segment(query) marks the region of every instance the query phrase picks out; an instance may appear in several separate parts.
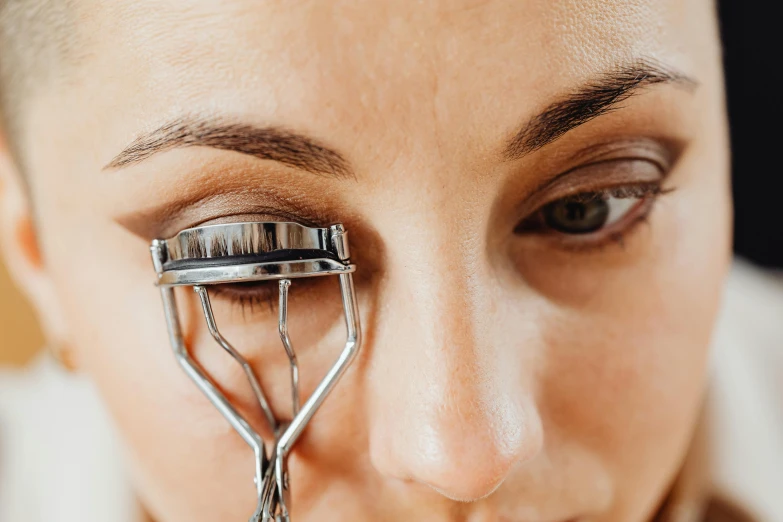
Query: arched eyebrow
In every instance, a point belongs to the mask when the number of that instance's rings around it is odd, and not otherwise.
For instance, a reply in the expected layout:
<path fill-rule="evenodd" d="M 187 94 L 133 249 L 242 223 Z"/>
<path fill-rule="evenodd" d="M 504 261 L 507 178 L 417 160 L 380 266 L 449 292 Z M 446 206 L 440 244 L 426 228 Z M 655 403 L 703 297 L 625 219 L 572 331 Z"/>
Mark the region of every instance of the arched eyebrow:
<path fill-rule="evenodd" d="M 284 164 L 305 171 L 338 179 L 356 179 L 349 163 L 340 153 L 307 136 L 277 127 L 259 127 L 248 124 L 224 122 L 219 119 L 185 117 L 171 121 L 137 138 L 106 165 L 103 169 L 116 169 L 139 163 L 160 152 L 182 147 L 201 146 L 233 151 Z M 555 141 L 571 130 L 618 108 L 619 104 L 638 93 L 645 87 L 656 84 L 673 83 L 692 89 L 697 85 L 696 81 L 683 73 L 652 60 L 641 60 L 600 75 L 547 106 L 544 110 L 529 120 L 508 142 L 503 153 L 505 160 L 518 159 Z"/>
<path fill-rule="evenodd" d="M 518 132 L 509 140 L 503 153 L 504 159 L 509 160 L 518 159 L 555 141 L 573 129 L 609 112 L 618 109 L 622 102 L 641 92 L 643 88 L 657 84 L 678 84 L 692 91 L 698 84 L 696 80 L 681 72 L 654 60 L 643 59 L 603 73 L 552 103 L 522 126 Z"/>
<path fill-rule="evenodd" d="M 174 120 L 138 137 L 107 164 L 104 169 L 117 169 L 139 163 L 158 153 L 176 148 L 202 146 L 237 152 L 262 159 L 274 161 L 312 173 L 342 179 L 355 177 L 348 162 L 341 154 L 312 138 L 277 127 L 259 127 L 248 124 L 236 123 L 227 123 L 218 119 L 196 118 L 185 117 Z"/>

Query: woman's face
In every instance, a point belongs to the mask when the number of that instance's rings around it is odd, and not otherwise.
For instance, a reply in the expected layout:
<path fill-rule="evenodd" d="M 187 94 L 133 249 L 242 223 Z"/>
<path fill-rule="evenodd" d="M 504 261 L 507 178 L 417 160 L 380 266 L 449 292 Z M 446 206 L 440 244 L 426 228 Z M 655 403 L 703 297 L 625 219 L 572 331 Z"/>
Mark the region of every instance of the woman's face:
<path fill-rule="evenodd" d="M 709 339 L 729 255 L 730 213 L 719 44 L 709 0 L 423 2 L 91 1 L 76 2 L 78 55 L 57 84 L 42 89 L 30 103 L 20 141 L 43 264 L 37 267 L 25 241 L 23 208 L 6 220 L 18 231 L 8 250 L 29 265 L 17 270 L 39 307 L 53 343 L 68 347 L 79 370 L 93 378 L 119 428 L 141 502 L 162 522 L 245 520 L 255 507 L 251 451 L 177 366 L 171 351 L 148 248 L 150 241 L 199 224 L 249 220 L 299 221 L 310 224 L 344 223 L 350 234 L 365 341 L 360 355 L 296 446 L 291 461 L 294 521 L 383 520 L 558 522 L 581 520 L 629 522 L 649 518 L 678 470 L 699 409 Z M 276 294 L 260 286 L 212 292 L 218 322 L 225 336 L 251 361 L 280 418 L 289 417 L 288 361 L 276 331 Z M 307 397 L 342 348 L 345 332 L 336 280 L 296 280 L 291 288 L 291 335 L 300 360 L 303 395 Z M 211 339 L 192 291 L 178 292 L 185 338 L 194 355 L 260 430 L 264 423 L 240 368 Z"/>

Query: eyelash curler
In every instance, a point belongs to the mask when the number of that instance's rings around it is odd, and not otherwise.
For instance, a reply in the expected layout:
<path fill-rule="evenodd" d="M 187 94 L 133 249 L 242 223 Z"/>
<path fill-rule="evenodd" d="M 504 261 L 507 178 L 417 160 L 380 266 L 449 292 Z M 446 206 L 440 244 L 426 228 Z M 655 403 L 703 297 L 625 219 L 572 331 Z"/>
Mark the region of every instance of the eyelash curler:
<path fill-rule="evenodd" d="M 290 222 L 247 222 L 198 227 L 185 230 L 168 240 L 154 240 L 150 248 L 160 290 L 171 345 L 179 365 L 254 452 L 257 506 L 249 522 L 290 522 L 290 489 L 287 458 L 305 428 L 359 351 L 361 342 L 360 324 L 352 276 L 355 267 L 351 262 L 346 229 L 339 224 L 326 228 L 313 228 Z M 290 364 L 292 419 L 290 423 L 281 423 L 275 418 L 256 375 L 249 363 L 221 334 L 215 320 L 207 289 L 209 285 L 249 282 L 264 280 L 279 280 L 279 306 L 278 331 Z M 329 276 L 339 276 L 347 339 L 341 353 L 308 399 L 300 406 L 299 375 L 296 355 L 288 333 L 288 289 L 295 278 Z M 259 407 L 275 436 L 275 445 L 269 452 L 262 438 L 230 403 L 208 374 L 190 354 L 183 338 L 174 290 L 178 286 L 192 287 L 198 296 L 208 329 L 215 342 L 241 366 L 252 389 Z"/>

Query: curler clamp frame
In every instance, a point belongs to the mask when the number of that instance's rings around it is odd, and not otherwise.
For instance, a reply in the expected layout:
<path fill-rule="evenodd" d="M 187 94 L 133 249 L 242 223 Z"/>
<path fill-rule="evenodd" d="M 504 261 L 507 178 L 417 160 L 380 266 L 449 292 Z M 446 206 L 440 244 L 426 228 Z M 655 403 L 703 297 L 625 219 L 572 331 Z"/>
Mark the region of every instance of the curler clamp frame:
<path fill-rule="evenodd" d="M 339 224 L 326 228 L 313 228 L 290 222 L 246 222 L 189 228 L 166 240 L 154 240 L 150 247 L 171 344 L 177 361 L 183 370 L 253 451 L 257 503 L 249 522 L 290 522 L 290 482 L 287 464 L 289 454 L 309 422 L 346 370 L 359 350 L 361 342 L 360 323 L 352 277 L 355 267 L 351 262 L 346 230 Z M 263 389 L 251 365 L 222 335 L 215 320 L 207 289 L 209 285 L 255 281 L 279 280 L 279 307 L 278 332 L 290 364 L 292 420 L 284 425 L 278 422 L 264 394 Z M 288 333 L 288 292 L 294 278 L 338 275 L 347 336 L 346 342 L 337 359 L 304 404 L 300 404 L 299 369 L 295 351 Z M 262 437 L 226 398 L 209 375 L 190 354 L 183 338 L 174 290 L 177 286 L 191 286 L 198 296 L 208 329 L 214 341 L 241 366 L 253 392 L 261 412 L 275 437 L 274 447 L 269 452 Z"/>

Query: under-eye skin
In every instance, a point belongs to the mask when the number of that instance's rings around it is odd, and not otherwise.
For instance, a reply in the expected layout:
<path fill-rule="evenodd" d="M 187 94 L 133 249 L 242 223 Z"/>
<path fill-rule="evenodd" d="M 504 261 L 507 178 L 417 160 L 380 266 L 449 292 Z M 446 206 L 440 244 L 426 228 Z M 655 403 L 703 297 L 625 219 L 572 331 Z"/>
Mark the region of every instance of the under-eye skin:
<path fill-rule="evenodd" d="M 588 251 L 604 247 L 611 243 L 623 244 L 624 238 L 635 230 L 636 226 L 646 221 L 659 197 L 672 191 L 662 187 L 667 173 L 647 160 L 613 160 L 589 166 L 593 170 L 604 167 L 626 169 L 632 176 L 635 169 L 645 171 L 638 174 L 642 181 L 622 183 L 580 190 L 578 182 L 575 186 L 568 185 L 567 195 L 551 199 L 541 204 L 515 227 L 514 232 L 518 235 L 538 238 L 557 248 L 580 251 Z M 651 175 L 657 170 L 657 175 Z"/>

